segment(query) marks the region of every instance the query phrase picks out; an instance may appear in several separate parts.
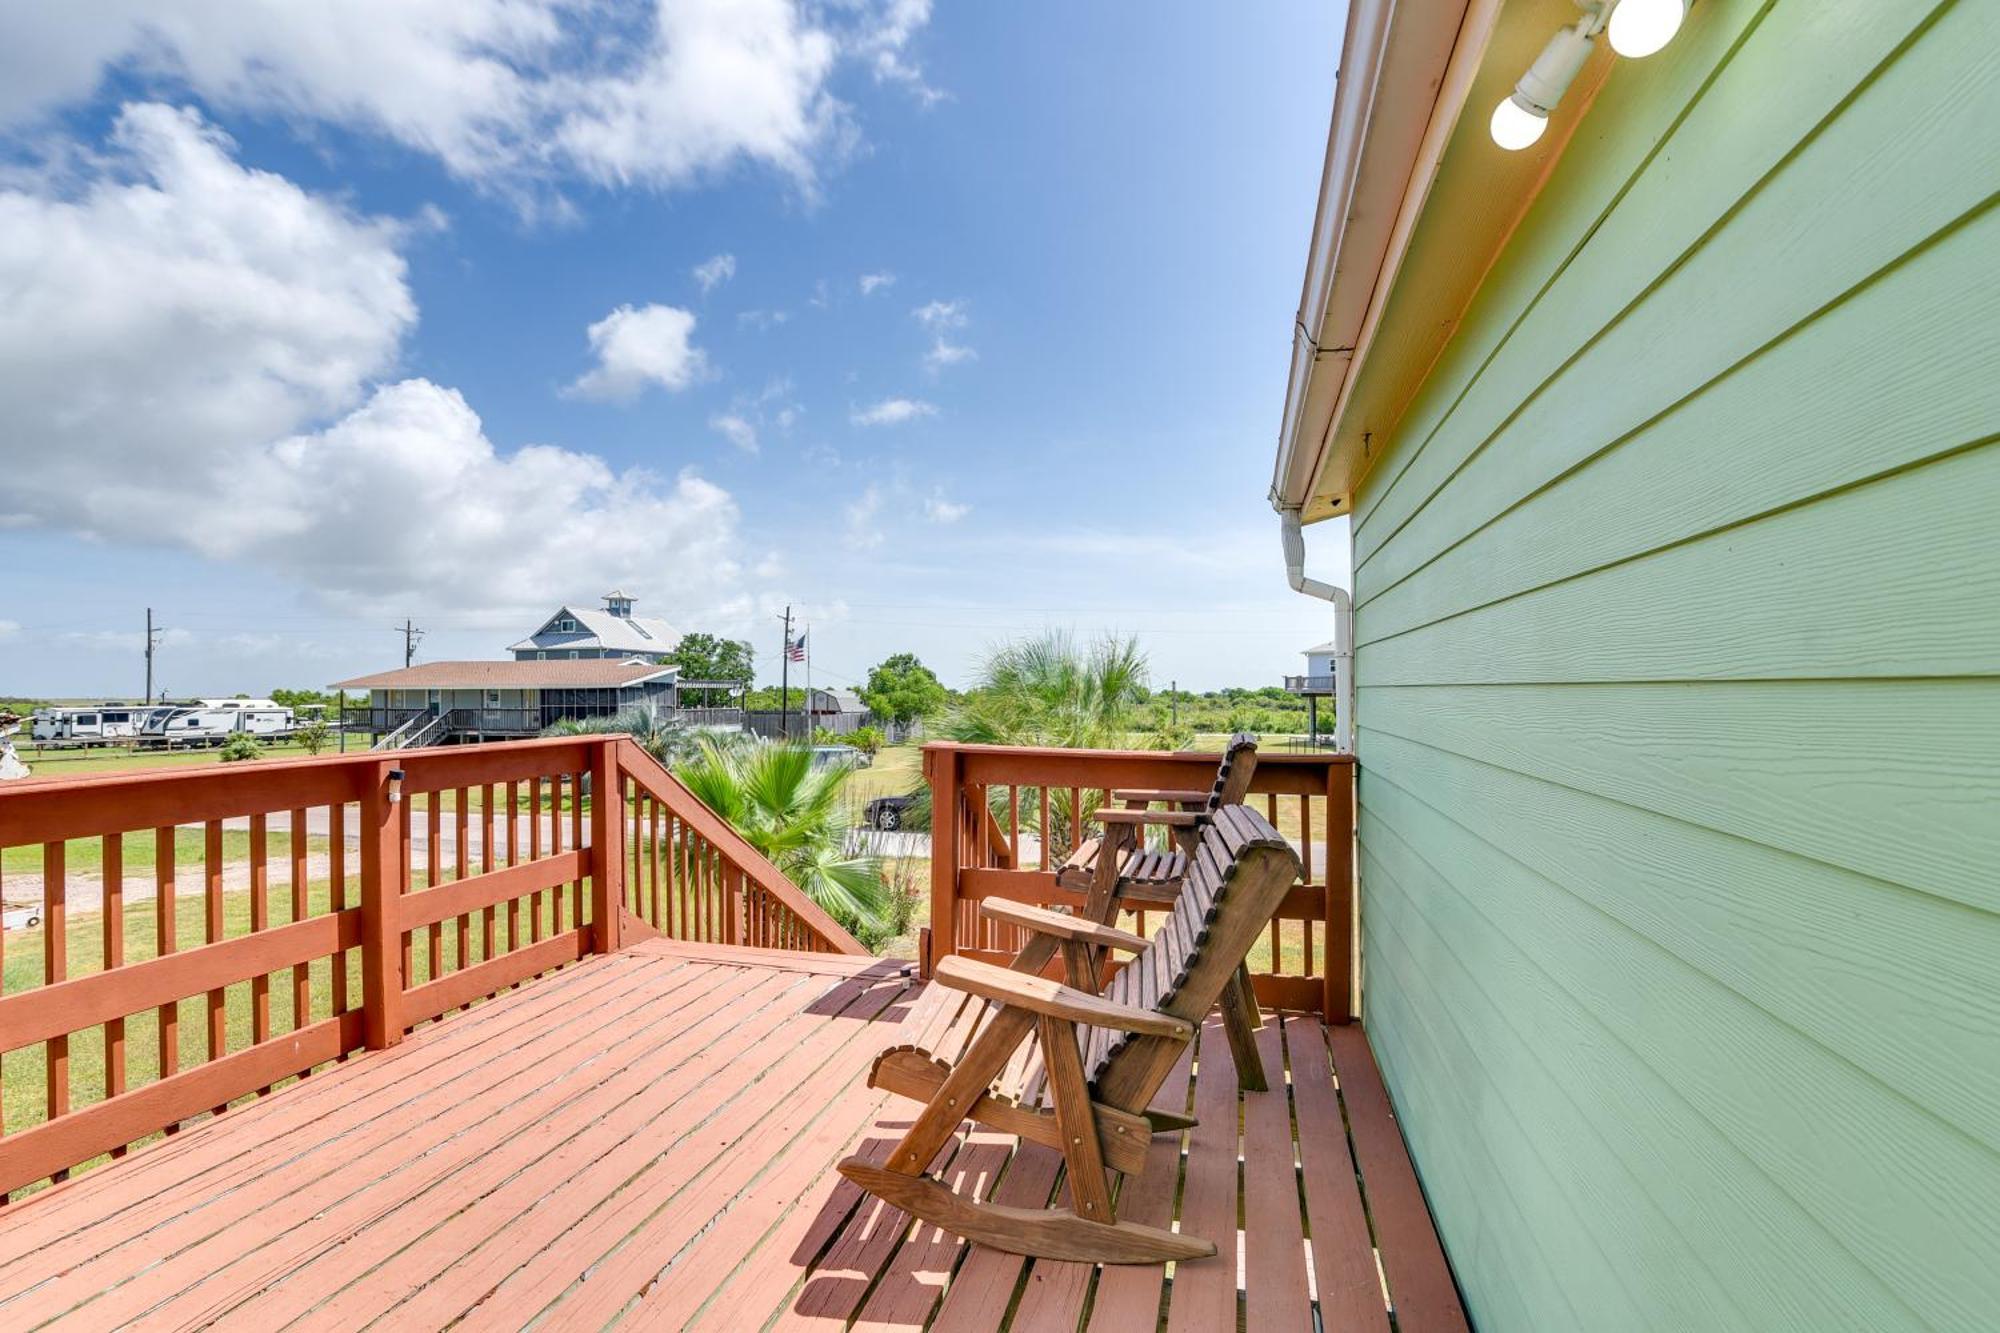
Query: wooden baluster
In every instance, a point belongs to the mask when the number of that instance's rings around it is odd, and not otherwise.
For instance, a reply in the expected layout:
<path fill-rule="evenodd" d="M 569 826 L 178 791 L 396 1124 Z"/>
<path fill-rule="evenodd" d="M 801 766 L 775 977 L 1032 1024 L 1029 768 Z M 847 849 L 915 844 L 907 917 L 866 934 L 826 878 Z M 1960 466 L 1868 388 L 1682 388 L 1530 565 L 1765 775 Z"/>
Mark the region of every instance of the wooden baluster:
<path fill-rule="evenodd" d="M 402 909 L 401 899 L 414 890 L 414 860 L 412 854 L 413 796 L 395 802 L 397 816 L 395 840 L 399 852 L 397 874 L 390 890 L 392 902 L 390 920 L 397 925 L 400 984 L 405 987 L 413 985 L 416 979 L 414 941 L 414 932 L 401 929 Z"/>
<path fill-rule="evenodd" d="M 661 880 L 662 870 L 662 856 L 659 842 L 661 827 L 661 803 L 657 800 L 649 800 L 647 804 L 650 812 L 650 836 L 648 842 L 650 868 L 651 904 L 651 925 L 665 934 L 667 925 L 663 912 L 665 907 Z"/>
<path fill-rule="evenodd" d="M 221 820 L 210 820 L 204 826 L 205 915 L 206 941 L 211 944 L 220 942 L 224 936 L 223 861 L 223 832 Z M 207 1061 L 213 1061 L 226 1053 L 227 1035 L 226 990 L 218 987 L 207 993 Z M 218 1115 L 226 1108 L 218 1105 L 215 1110 Z"/>
<path fill-rule="evenodd" d="M 347 909 L 346 890 L 346 842 L 345 837 L 346 803 L 337 800 L 329 808 L 329 911 L 336 915 Z M 339 950 L 331 957 L 330 996 L 330 1014 L 337 1016 L 347 1012 L 349 1001 L 348 989 L 349 961 L 347 950 Z"/>
<path fill-rule="evenodd" d="M 49 841 L 43 847 L 44 898 L 42 928 L 43 936 L 43 985 L 49 988 L 67 977 L 66 846 L 62 841 Z M 55 1121 L 68 1113 L 70 1105 L 69 1063 L 69 1035 L 60 1034 L 48 1038 L 44 1044 L 45 1102 L 47 1121 Z M 53 1173 L 56 1180 L 66 1179 L 67 1171 Z"/>
<path fill-rule="evenodd" d="M 492 783 L 481 786 L 481 870 L 490 873 L 499 865 L 499 854 L 495 844 L 496 829 L 495 818 L 496 791 Z M 482 961 L 493 958 L 496 946 L 496 907 L 490 904 L 483 909 L 482 932 Z"/>
<path fill-rule="evenodd" d="M 463 879 L 469 874 L 471 825 L 468 804 L 468 788 L 461 786 L 454 792 L 455 854 L 453 880 Z M 455 970 L 462 970 L 469 966 L 471 946 L 471 917 L 462 913 L 456 918 L 455 937 L 456 951 Z"/>
<path fill-rule="evenodd" d="M 1047 787 L 1037 788 L 1037 802 L 1039 809 L 1039 862 L 1038 869 L 1045 872 L 1051 869 L 1050 828 L 1050 793 Z"/>
<path fill-rule="evenodd" d="M 1016 867 L 1020 867 L 1019 824 L 1019 807 L 1020 787 L 1011 784 L 1008 788 L 1008 843 L 1011 862 Z"/>
<path fill-rule="evenodd" d="M 269 897 L 267 851 L 267 816 L 260 811 L 249 817 L 250 933 L 257 934 L 269 929 Z M 270 979 L 268 974 L 259 973 L 251 978 L 252 1044 L 261 1044 L 270 1038 Z M 259 1088 L 260 1095 L 270 1088 Z"/>
<path fill-rule="evenodd" d="M 426 892 L 433 890 L 440 884 L 442 859 L 442 790 L 426 793 Z M 437 980 L 443 973 L 443 922 L 435 922 L 426 928 L 428 973 L 424 980 Z"/>
<path fill-rule="evenodd" d="M 103 892 L 102 934 L 104 971 L 111 972 L 125 966 L 125 943 L 123 834 L 108 834 L 103 836 L 101 857 Z M 105 1094 L 107 1098 L 118 1096 L 127 1089 L 127 1066 L 125 1017 L 117 1016 L 106 1020 L 104 1027 L 105 1055 Z M 125 1155 L 124 1144 L 111 1150 L 114 1157 Z"/>
<path fill-rule="evenodd" d="M 584 822 L 582 773 L 571 776 L 571 847 L 581 851 L 584 846 Z M 584 895 L 584 878 L 581 873 L 571 884 L 571 919 L 573 927 L 580 928 L 582 924 Z M 622 821 L 623 809 L 622 804 L 616 814 Z"/>
<path fill-rule="evenodd" d="M 310 913 L 309 889 L 307 810 L 295 807 L 290 813 L 291 824 L 289 844 L 290 859 L 291 921 L 296 922 L 306 919 Z M 310 966 L 307 962 L 292 966 L 293 1031 L 302 1030 L 311 1023 L 311 997 Z"/>
<path fill-rule="evenodd" d="M 507 866 L 518 864 L 520 819 L 518 782 L 509 781 L 506 787 L 507 797 L 506 816 Z M 512 898 L 507 901 L 508 928 L 507 933 L 509 952 L 520 948 L 520 898 Z"/>
<path fill-rule="evenodd" d="M 169 826 L 155 829 L 155 872 L 156 956 L 164 957 L 175 952 L 177 947 L 177 915 L 175 903 L 177 829 Z M 177 1073 L 179 1065 L 178 1001 L 169 1001 L 160 1005 L 157 1012 L 158 1063 L 159 1075 L 163 1079 Z M 169 1132 L 178 1131 L 176 1125 L 169 1128 Z"/>
<path fill-rule="evenodd" d="M 529 861 L 540 859 L 542 852 L 543 816 L 541 794 L 542 782 L 539 776 L 529 779 Z M 541 909 L 543 894 L 538 891 L 527 899 L 531 942 L 539 942 L 541 938 Z"/>
<path fill-rule="evenodd" d="M 919 959 L 922 972 L 928 977 L 939 960 L 958 951 L 958 913 L 957 908 L 959 857 L 956 834 L 958 829 L 960 756 L 956 749 L 942 748 L 924 751 L 924 766 L 933 797 L 932 894 L 928 956 Z"/>

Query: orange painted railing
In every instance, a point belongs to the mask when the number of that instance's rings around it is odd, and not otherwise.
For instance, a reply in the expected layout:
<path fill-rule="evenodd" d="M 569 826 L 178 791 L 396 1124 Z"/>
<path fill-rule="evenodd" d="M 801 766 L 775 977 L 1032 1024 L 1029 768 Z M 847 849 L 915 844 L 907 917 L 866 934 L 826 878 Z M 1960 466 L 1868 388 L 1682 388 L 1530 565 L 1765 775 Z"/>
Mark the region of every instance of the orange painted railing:
<path fill-rule="evenodd" d="M 980 899 L 997 897 L 1045 905 L 1076 906 L 1081 896 L 1056 887 L 1056 872 L 1079 836 L 1095 836 L 1089 813 L 1109 803 L 1113 789 L 1206 790 L 1213 781 L 1220 755 L 1203 753 L 1054 749 L 931 743 L 924 747 L 924 769 L 933 798 L 931 915 L 922 950 L 925 969 L 951 953 L 1005 963 L 1023 943 L 1019 930 L 987 920 L 978 911 Z M 1259 1000 L 1274 1007 L 1317 1013 L 1337 1023 L 1352 1015 L 1354 994 L 1353 761 L 1347 754 L 1275 752 L 1260 752 L 1250 798 L 1292 841 L 1301 854 L 1302 872 L 1249 961 Z M 1158 912 L 1133 914 L 1126 924 L 1145 934 L 1159 921 Z"/>
<path fill-rule="evenodd" d="M 8 900 L 41 901 L 38 958 L 21 957 L 36 930 L 6 936 L 13 974 L 0 988 L 0 1196 L 242 1100 L 357 1050 L 393 1046 L 412 1028 L 631 937 L 657 935 L 727 944 L 856 953 L 863 947 L 625 736 L 566 738 L 13 783 L 0 790 L 0 848 L 40 847 L 40 885 L 30 894 L 19 871 L 0 881 Z M 150 854 L 153 868 L 136 893 L 125 866 Z M 586 800 L 586 792 L 619 792 L 622 801 Z M 95 853 L 96 875 L 70 868 Z"/>

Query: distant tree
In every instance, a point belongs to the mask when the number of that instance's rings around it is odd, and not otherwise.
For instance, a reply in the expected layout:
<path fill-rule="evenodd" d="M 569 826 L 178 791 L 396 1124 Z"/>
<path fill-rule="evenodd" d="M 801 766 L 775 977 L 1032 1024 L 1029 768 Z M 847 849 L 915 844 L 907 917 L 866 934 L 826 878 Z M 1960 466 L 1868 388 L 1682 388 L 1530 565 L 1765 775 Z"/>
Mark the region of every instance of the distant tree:
<path fill-rule="evenodd" d="M 702 632 L 692 632 L 685 635 L 672 653 L 665 655 L 664 662 L 678 667 L 682 678 L 692 680 L 749 681 L 754 673 L 754 650 L 748 641 L 726 639 Z M 703 696 L 720 692 L 696 691 Z M 704 698 L 703 703 L 718 702 Z"/>
<path fill-rule="evenodd" d="M 298 742 L 309 755 L 317 756 L 323 751 L 331 740 L 332 732 L 330 726 L 322 719 L 316 719 L 297 729 L 295 734 Z"/>
<path fill-rule="evenodd" d="M 871 670 L 866 684 L 859 692 L 863 700 L 878 717 L 903 725 L 934 712 L 944 705 L 948 695 L 936 675 L 912 653 L 897 653 L 886 659 Z"/>

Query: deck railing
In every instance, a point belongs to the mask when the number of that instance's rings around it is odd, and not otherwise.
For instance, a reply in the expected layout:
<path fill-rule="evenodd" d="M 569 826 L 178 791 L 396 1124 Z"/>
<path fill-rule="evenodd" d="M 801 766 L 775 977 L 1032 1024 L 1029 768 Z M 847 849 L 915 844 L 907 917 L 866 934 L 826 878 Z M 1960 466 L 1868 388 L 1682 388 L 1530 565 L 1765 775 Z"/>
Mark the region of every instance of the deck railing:
<path fill-rule="evenodd" d="M 40 929 L 7 933 L 0 999 L 0 1196 L 229 1106 L 361 1049 L 395 1046 L 409 1029 L 636 936 L 861 954 L 863 947 L 626 736 L 591 736 L 14 783 L 0 790 L 0 848 L 39 847 L 40 893 L 25 893 L 20 869 L 0 879 L 8 898 L 42 899 Z M 150 861 L 136 884 L 125 873 Z"/>
<path fill-rule="evenodd" d="M 933 743 L 924 746 L 924 768 L 933 799 L 931 916 L 921 945 L 925 970 L 950 953 L 1005 963 L 1023 943 L 1017 930 L 980 917 L 979 900 L 996 897 L 1045 905 L 1076 906 L 1082 898 L 1056 886 L 1056 872 L 1079 836 L 1095 836 L 1089 817 L 1117 788 L 1206 789 L 1214 779 L 1219 754 L 1026 748 Z M 1250 798 L 1301 852 L 1302 873 L 1249 962 L 1260 1001 L 1345 1022 L 1352 1012 L 1354 995 L 1353 762 L 1349 754 L 1260 752 Z M 1145 934 L 1160 920 L 1156 912 L 1134 914 L 1127 924 Z"/>

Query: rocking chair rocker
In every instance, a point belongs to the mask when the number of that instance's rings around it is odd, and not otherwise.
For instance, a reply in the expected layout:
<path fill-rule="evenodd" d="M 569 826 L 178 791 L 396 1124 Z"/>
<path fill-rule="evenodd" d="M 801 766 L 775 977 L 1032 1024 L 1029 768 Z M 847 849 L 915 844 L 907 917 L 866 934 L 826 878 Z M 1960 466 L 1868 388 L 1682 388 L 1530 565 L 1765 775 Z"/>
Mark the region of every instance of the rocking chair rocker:
<path fill-rule="evenodd" d="M 1005 918 L 1038 934 L 1011 969 L 953 956 L 935 967 L 936 983 L 994 1002 L 985 1024 L 955 1065 L 912 1047 L 892 1047 L 875 1061 L 869 1084 L 928 1102 L 883 1165 L 849 1157 L 838 1168 L 850 1181 L 896 1207 L 967 1239 L 1018 1254 L 1078 1262 L 1155 1263 L 1212 1256 L 1217 1247 L 1209 1240 L 1116 1219 L 1111 1173 L 1135 1174 L 1143 1168 L 1152 1133 L 1189 1127 L 1190 1117 L 1147 1107 L 1211 1008 L 1234 977 L 1299 871 L 1298 857 L 1276 830 L 1247 806 L 1225 806 L 1201 828 L 1182 887 L 1166 922 L 1150 941 L 1092 920 L 1008 903 Z M 926 1165 L 966 1118 L 1064 1152 L 1071 1208 L 1025 1209 L 960 1197 L 924 1173 Z M 1038 1034 L 1046 1075 L 1047 1106 L 1026 1104 L 993 1086 L 993 1080 L 1032 1031 Z M 1022 967 L 1032 952 L 1047 960 L 1059 948 L 1072 977 L 1094 976 L 1094 952 L 1103 947 L 1136 954 L 1101 995 L 1036 975 L 1041 966 Z"/>

